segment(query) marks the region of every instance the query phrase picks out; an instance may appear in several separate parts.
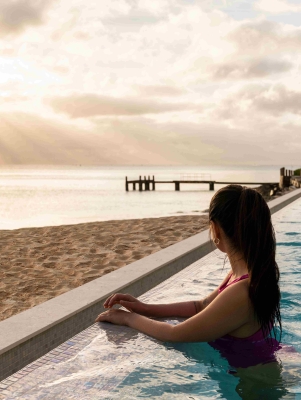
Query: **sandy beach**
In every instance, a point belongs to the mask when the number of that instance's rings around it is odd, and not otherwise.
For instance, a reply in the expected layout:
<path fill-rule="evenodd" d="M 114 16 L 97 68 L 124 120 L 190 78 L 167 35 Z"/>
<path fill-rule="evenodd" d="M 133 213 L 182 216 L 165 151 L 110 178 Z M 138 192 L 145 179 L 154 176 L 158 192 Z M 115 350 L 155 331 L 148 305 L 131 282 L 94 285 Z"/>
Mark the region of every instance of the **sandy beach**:
<path fill-rule="evenodd" d="M 0 231 L 1 250 L 0 267 L 0 321 L 13 315 L 30 308 L 101 276 L 198 233 L 208 228 L 208 216 L 183 215 L 174 217 L 152 218 L 136 220 L 119 220 L 40 228 L 30 228 Z"/>

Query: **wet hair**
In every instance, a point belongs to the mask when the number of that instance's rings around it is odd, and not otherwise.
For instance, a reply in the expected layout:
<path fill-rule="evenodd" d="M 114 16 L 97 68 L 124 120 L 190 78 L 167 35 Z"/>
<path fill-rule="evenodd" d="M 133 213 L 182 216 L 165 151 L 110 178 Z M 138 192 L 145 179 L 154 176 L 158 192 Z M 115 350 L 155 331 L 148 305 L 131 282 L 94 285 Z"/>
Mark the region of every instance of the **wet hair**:
<path fill-rule="evenodd" d="M 282 330 L 280 308 L 279 270 L 275 259 L 276 253 L 276 244 L 275 235 L 271 220 L 271 216 L 269 208 L 262 196 L 256 190 L 238 185 L 229 185 L 216 192 L 210 203 L 209 214 L 209 221 L 214 221 L 221 227 L 228 238 L 234 252 L 239 252 L 243 257 L 247 265 L 250 283 L 249 286 L 249 296 L 254 308 L 255 315 L 261 327 L 264 337 L 268 337 L 272 327 L 273 334 L 276 338 L 275 323 L 278 323 L 280 331 L 280 339 Z"/>

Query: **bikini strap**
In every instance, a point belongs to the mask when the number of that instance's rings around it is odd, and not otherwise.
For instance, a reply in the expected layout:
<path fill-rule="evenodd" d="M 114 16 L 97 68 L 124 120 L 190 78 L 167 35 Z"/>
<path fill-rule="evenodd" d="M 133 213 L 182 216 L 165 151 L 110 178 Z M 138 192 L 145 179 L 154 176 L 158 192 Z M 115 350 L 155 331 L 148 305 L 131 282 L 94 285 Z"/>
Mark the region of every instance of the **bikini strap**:
<path fill-rule="evenodd" d="M 242 280 L 249 278 L 249 274 L 242 275 L 242 276 L 234 280 L 230 283 L 228 283 L 230 279 L 233 274 L 230 274 L 230 275 L 227 281 L 221 286 L 220 287 L 218 292 L 220 293 L 229 286 Z"/>

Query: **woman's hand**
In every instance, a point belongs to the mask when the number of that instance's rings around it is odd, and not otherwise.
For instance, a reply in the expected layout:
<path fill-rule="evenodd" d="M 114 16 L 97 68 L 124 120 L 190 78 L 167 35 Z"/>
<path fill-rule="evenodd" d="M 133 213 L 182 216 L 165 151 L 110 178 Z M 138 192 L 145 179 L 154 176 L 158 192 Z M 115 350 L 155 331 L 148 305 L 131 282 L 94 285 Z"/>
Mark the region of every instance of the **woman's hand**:
<path fill-rule="evenodd" d="M 98 315 L 95 321 L 96 322 L 108 322 L 112 323 L 116 325 L 127 325 L 129 324 L 129 320 L 132 314 L 132 313 L 126 311 L 114 309 L 110 309 L 110 310 L 104 312 Z"/>
<path fill-rule="evenodd" d="M 99 314 L 95 321 L 96 322 L 109 322 L 113 324 L 120 325 L 124 325 L 137 330 L 144 333 L 148 334 L 148 335 L 163 341 L 170 341 L 172 336 L 171 334 L 174 327 L 166 322 L 161 322 L 150 319 L 146 317 L 133 312 L 130 312 L 112 308 L 100 314 Z"/>
<path fill-rule="evenodd" d="M 128 294 L 116 293 L 118 294 L 113 294 L 106 300 L 104 304 L 104 308 L 111 308 L 116 304 L 118 304 L 124 307 L 128 310 L 142 315 L 148 315 L 148 305 L 141 302 L 134 297 Z"/>

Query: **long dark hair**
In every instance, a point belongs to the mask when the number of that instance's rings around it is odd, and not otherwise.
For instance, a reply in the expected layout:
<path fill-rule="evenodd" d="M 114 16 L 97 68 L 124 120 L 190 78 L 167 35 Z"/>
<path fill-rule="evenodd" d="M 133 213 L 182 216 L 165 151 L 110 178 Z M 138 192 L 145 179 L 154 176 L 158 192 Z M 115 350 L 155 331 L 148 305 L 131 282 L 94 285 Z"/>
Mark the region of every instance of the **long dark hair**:
<path fill-rule="evenodd" d="M 221 227 L 228 238 L 232 246 L 234 251 L 241 253 L 247 265 L 250 280 L 249 291 L 249 296 L 254 308 L 255 314 L 265 338 L 268 336 L 272 328 L 274 336 L 277 336 L 274 327 L 277 321 L 280 329 L 280 339 L 282 330 L 281 321 L 280 308 L 279 271 L 275 258 L 276 252 L 276 246 L 275 235 L 271 220 L 271 216 L 269 208 L 262 196 L 254 189 L 246 188 L 239 185 L 229 185 L 217 191 L 211 201 L 209 211 L 209 220 L 217 223 Z"/>

